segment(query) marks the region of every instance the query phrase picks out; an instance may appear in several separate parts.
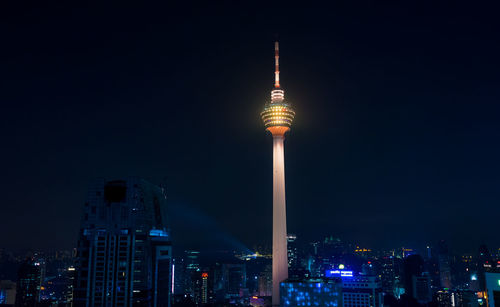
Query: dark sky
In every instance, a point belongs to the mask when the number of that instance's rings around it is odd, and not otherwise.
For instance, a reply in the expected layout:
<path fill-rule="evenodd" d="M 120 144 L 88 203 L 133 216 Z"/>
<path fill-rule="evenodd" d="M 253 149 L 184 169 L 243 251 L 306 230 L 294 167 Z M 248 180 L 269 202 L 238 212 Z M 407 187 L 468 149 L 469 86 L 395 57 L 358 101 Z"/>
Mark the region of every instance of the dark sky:
<path fill-rule="evenodd" d="M 69 248 L 75 246 L 87 185 L 98 176 L 113 179 L 136 175 L 157 183 L 166 183 L 176 243 L 195 248 L 215 242 L 249 246 L 271 242 L 272 196 L 272 143 L 258 115 L 269 96 L 273 80 L 273 41 L 278 36 L 281 44 L 281 83 L 298 114 L 286 141 L 286 164 L 288 228 L 305 242 L 331 234 L 373 247 L 423 243 L 447 239 L 453 249 L 476 249 L 481 241 L 499 247 L 498 226 L 500 192 L 500 120 L 500 52 L 498 8 L 478 2 L 394 1 L 349 1 L 326 4 L 303 0 L 299 6 L 275 2 L 260 5 L 237 1 L 149 5 L 145 4 L 40 4 L 30 7 L 3 2 L 0 9 L 0 100 L 2 104 L 0 167 L 0 248 Z"/>

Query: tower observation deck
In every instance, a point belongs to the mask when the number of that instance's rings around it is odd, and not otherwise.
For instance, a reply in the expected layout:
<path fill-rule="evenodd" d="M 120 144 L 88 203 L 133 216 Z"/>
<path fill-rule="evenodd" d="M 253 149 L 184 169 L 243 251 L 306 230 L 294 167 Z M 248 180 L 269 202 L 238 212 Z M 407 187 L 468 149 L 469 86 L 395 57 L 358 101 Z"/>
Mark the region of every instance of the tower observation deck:
<path fill-rule="evenodd" d="M 291 127 L 295 114 L 294 109 L 284 100 L 284 91 L 281 89 L 279 79 L 279 46 L 277 41 L 275 44 L 275 81 L 274 88 L 271 92 L 271 100 L 265 105 L 261 115 L 263 121 L 266 128 L 273 135 L 273 246 L 272 269 L 273 286 L 272 305 L 279 306 L 280 302 L 280 295 L 279 291 L 281 282 L 288 278 L 287 240 L 286 221 L 286 207 L 285 186 L 284 163 L 284 135 Z"/>

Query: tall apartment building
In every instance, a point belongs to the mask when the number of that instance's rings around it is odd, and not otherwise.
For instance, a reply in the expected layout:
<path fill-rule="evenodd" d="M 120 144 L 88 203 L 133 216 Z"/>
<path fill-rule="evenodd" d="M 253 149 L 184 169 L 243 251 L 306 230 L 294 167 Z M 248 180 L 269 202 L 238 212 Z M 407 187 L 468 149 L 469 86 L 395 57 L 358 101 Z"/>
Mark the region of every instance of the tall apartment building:
<path fill-rule="evenodd" d="M 170 307 L 172 280 L 171 264 L 172 250 L 166 211 L 166 197 L 163 189 L 139 178 L 128 178 L 124 180 L 109 181 L 98 180 L 89 189 L 85 205 L 78 242 L 73 306 L 131 306 Z"/>

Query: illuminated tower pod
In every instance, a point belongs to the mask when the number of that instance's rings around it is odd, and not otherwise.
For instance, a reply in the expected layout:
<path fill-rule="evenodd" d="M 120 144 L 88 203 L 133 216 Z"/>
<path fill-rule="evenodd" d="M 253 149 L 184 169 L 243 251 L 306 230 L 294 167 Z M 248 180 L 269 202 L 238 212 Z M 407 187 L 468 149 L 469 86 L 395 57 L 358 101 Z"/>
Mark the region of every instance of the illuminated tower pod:
<path fill-rule="evenodd" d="M 280 295 L 279 291 L 281 282 L 288 278 L 287 242 L 286 219 L 285 183 L 284 166 L 284 135 L 290 129 L 295 113 L 289 104 L 284 99 L 284 91 L 280 88 L 279 79 L 279 50 L 278 41 L 275 44 L 275 83 L 274 88 L 271 92 L 271 102 L 266 104 L 261 114 L 261 116 L 266 128 L 273 135 L 273 256 L 272 271 L 273 285 L 272 306 L 279 305 Z"/>

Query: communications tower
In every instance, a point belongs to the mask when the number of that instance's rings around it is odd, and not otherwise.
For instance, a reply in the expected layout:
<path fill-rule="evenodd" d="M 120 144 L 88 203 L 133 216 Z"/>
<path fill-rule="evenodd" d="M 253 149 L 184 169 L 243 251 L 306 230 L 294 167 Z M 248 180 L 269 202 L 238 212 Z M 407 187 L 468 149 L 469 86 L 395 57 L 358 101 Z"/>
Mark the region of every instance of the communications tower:
<path fill-rule="evenodd" d="M 274 88 L 271 92 L 271 101 L 266 104 L 261 114 L 262 119 L 266 128 L 273 135 L 273 239 L 272 262 L 272 277 L 273 281 L 272 298 L 272 305 L 277 307 L 280 303 L 280 283 L 288 278 L 287 242 L 286 219 L 285 181 L 284 166 L 284 135 L 290 129 L 295 113 L 293 109 L 284 99 L 284 91 L 281 89 L 279 79 L 279 44 L 275 41 L 275 81 Z"/>

